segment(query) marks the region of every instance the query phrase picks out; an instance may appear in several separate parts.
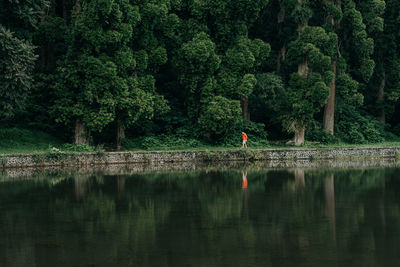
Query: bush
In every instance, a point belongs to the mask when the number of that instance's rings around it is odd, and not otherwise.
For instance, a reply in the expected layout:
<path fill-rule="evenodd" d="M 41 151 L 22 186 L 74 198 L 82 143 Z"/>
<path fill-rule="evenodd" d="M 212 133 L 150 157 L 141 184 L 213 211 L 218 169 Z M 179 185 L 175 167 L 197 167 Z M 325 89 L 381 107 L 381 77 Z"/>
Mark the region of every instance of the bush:
<path fill-rule="evenodd" d="M 335 126 L 335 130 L 336 134 L 339 138 L 345 142 L 357 144 L 368 143 L 377 143 L 385 141 L 385 126 L 383 125 L 377 120 L 375 118 L 368 115 L 362 116 L 358 111 L 351 107 L 346 107 L 342 109 L 342 110 Z"/>
<path fill-rule="evenodd" d="M 219 140 L 225 136 L 240 122 L 241 114 L 241 110 L 239 101 L 231 100 L 221 96 L 215 96 L 204 108 L 201 113 L 198 120 L 198 127 L 202 130 L 201 134 L 210 141 L 213 140 Z"/>
<path fill-rule="evenodd" d="M 124 149 L 131 150 L 143 149 L 146 150 L 154 150 L 159 149 L 163 150 L 170 149 L 179 149 L 196 148 L 205 145 L 199 141 L 195 139 L 183 137 L 178 135 L 160 135 L 158 136 L 153 136 L 141 137 L 133 139 L 128 138 L 124 139 L 122 145 Z"/>
<path fill-rule="evenodd" d="M 90 146 L 86 144 L 75 145 L 73 144 L 64 144 L 60 146 L 60 150 L 64 152 L 97 152 L 95 151 L 99 150 L 94 147 Z"/>
<path fill-rule="evenodd" d="M 307 131 L 306 132 L 306 137 L 305 137 L 307 141 L 318 142 L 324 144 L 335 144 L 339 142 L 338 138 L 335 136 L 333 136 L 330 134 L 321 129 L 315 129 Z"/>

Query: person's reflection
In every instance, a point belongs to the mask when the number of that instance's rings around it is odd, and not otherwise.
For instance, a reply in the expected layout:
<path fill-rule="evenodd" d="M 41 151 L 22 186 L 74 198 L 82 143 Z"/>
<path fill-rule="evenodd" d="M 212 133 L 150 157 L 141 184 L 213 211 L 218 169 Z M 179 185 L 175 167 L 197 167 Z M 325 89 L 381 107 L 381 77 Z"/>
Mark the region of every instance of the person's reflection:
<path fill-rule="evenodd" d="M 246 219 L 248 219 L 248 200 L 247 189 L 246 191 L 248 184 L 247 175 L 247 171 L 242 170 L 242 192 L 243 190 L 242 199 L 242 217 Z"/>
<path fill-rule="evenodd" d="M 247 188 L 248 184 L 247 175 L 247 171 L 242 171 L 242 188 L 245 190 Z"/>

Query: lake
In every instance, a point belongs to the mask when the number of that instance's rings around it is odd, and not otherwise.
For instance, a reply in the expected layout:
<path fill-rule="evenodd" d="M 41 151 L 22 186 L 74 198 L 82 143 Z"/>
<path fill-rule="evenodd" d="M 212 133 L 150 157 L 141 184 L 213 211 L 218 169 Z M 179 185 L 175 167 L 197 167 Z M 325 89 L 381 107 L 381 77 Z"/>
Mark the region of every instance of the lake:
<path fill-rule="evenodd" d="M 204 168 L 194 171 L 170 171 L 121 174 L 110 174 L 99 170 L 82 174 L 72 171 L 56 171 L 35 173 L 30 176 L 12 177 L 0 176 L 0 266 L 31 266 L 35 267 L 56 266 L 300 266 L 400 266 L 400 167 L 382 168 L 254 168 L 244 165 L 236 168 Z"/>

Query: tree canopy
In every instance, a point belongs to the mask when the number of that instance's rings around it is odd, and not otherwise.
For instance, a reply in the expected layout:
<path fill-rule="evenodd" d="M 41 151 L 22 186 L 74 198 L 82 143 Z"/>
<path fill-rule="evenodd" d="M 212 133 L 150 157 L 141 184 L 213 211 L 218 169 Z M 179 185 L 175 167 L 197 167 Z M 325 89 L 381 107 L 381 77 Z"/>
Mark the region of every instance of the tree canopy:
<path fill-rule="evenodd" d="M 53 128 L 55 133 L 76 143 L 114 142 L 119 150 L 125 137 L 134 138 L 140 135 L 151 136 L 164 134 L 193 138 L 207 142 L 225 142 L 236 132 L 246 131 L 250 133 L 250 140 L 265 140 L 267 134 L 271 139 L 286 140 L 295 135 L 295 144 L 300 145 L 307 141 L 364 143 L 395 139 L 400 133 L 400 29 L 399 25 L 400 5 L 397 0 L 326 0 L 322 1 L 300 0 L 223 0 L 213 1 L 139 0 L 29 0 L 25 1 L 5 0 L 0 3 L 0 123 L 7 125 L 24 124 L 46 129 Z"/>

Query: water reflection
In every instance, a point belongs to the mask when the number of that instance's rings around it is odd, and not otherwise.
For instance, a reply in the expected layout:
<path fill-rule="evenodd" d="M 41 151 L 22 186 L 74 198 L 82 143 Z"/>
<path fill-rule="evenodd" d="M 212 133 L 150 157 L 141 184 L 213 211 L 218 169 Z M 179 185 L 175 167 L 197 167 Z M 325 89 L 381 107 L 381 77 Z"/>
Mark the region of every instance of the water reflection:
<path fill-rule="evenodd" d="M 248 183 L 247 174 L 247 170 L 243 170 L 242 173 L 242 218 L 246 219 L 247 221 L 248 217 L 248 194 L 247 189 Z"/>
<path fill-rule="evenodd" d="M 260 170 L 244 167 L 227 171 L 210 169 L 206 171 L 158 173 L 123 175 L 105 175 L 98 173 L 85 175 L 54 173 L 23 181 L 7 180 L 0 181 L 0 266 L 218 266 L 355 266 L 397 266 L 400 260 L 397 249 L 400 243 L 400 168 L 378 169 L 278 169 Z"/>
<path fill-rule="evenodd" d="M 334 174 L 330 173 L 326 179 L 325 177 L 324 186 L 324 191 L 326 207 L 326 212 L 332 226 L 332 236 L 334 241 L 336 241 L 336 225 L 335 206 L 335 202 L 334 181 Z"/>

